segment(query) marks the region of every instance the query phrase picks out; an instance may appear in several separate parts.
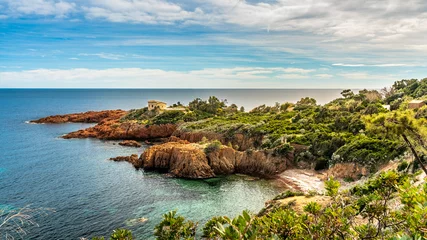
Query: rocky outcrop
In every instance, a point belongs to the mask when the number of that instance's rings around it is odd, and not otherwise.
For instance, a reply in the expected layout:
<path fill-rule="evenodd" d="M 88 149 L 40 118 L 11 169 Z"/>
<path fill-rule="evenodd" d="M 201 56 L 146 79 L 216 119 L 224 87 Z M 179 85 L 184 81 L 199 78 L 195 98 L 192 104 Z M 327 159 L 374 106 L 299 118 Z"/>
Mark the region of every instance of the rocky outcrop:
<path fill-rule="evenodd" d="M 137 121 L 131 121 L 121 122 L 120 119 L 127 114 L 127 111 L 119 110 L 108 110 L 104 111 L 91 111 L 83 113 L 78 113 L 72 114 L 51 116 L 32 121 L 34 123 L 65 123 L 70 122 L 93 123 L 99 123 L 92 127 L 72 132 L 61 137 L 66 139 L 75 138 L 93 138 L 115 140 L 141 140 L 167 138 L 170 137 L 177 128 L 176 124 L 147 125 L 138 123 Z M 122 145 L 141 146 L 132 142 L 124 142 Z"/>
<path fill-rule="evenodd" d="M 75 138 L 93 138 L 115 140 L 121 139 L 130 140 L 143 140 L 148 139 L 167 138 L 171 136 L 176 129 L 176 124 L 146 125 L 135 122 L 126 122 L 122 123 L 116 120 L 111 120 L 107 119 L 97 124 L 96 126 L 74 132 L 65 135 L 62 137 L 66 139 Z"/>
<path fill-rule="evenodd" d="M 178 130 L 173 133 L 173 136 L 177 137 L 183 140 L 186 140 L 193 143 L 198 143 L 204 138 L 211 141 L 216 140 L 220 141 L 222 144 L 227 145 L 230 143 L 231 145 L 241 151 L 244 151 L 248 149 L 260 147 L 258 146 L 262 144 L 263 137 L 262 135 L 258 136 L 253 136 L 249 137 L 241 133 L 236 133 L 231 136 L 226 136 L 222 134 L 210 132 L 196 131 L 186 131 Z"/>
<path fill-rule="evenodd" d="M 171 142 L 160 145 L 154 146 L 148 149 L 141 155 L 140 160 L 141 165 L 140 166 L 147 170 L 155 170 L 166 171 L 177 177 L 190 178 L 194 179 L 201 178 L 209 178 L 215 176 L 214 172 L 210 166 L 201 146 L 194 144 L 185 144 L 174 142 Z"/>
<path fill-rule="evenodd" d="M 365 167 L 359 164 L 355 163 L 337 163 L 327 170 L 325 176 L 326 176 L 324 180 L 327 180 L 328 177 L 333 176 L 333 177 L 341 179 L 348 178 L 355 180 L 359 179 L 363 176 L 365 176 L 369 175 L 369 170 Z"/>
<path fill-rule="evenodd" d="M 157 170 L 169 173 L 177 177 L 197 179 L 198 178 L 209 178 L 218 175 L 224 175 L 236 173 L 240 173 L 257 176 L 267 177 L 271 177 L 285 170 L 287 165 L 287 161 L 292 159 L 292 152 L 285 156 L 275 156 L 274 154 L 264 151 L 249 151 L 241 152 L 229 147 L 223 146 L 218 150 L 206 154 L 204 150 L 205 146 L 200 144 L 180 142 L 169 142 L 163 144 L 154 146 L 146 150 L 140 157 L 138 163 L 133 165 L 138 168 L 143 168 L 147 170 Z"/>
<path fill-rule="evenodd" d="M 90 111 L 82 113 L 75 113 L 71 114 L 61 115 L 50 116 L 36 120 L 30 121 L 33 123 L 65 123 L 69 122 L 82 123 L 98 123 L 103 120 L 108 119 L 112 120 L 119 119 L 127 113 L 127 111 L 121 110 L 106 110 L 104 111 Z"/>
<path fill-rule="evenodd" d="M 139 163 L 139 159 L 137 154 L 133 154 L 130 156 L 119 156 L 114 158 L 110 158 L 110 160 L 119 162 L 124 161 L 128 162 L 134 165 L 135 166 L 137 166 Z"/>
<path fill-rule="evenodd" d="M 119 145 L 123 146 L 134 147 L 138 148 L 142 146 L 142 144 L 134 140 L 125 140 L 119 143 Z"/>

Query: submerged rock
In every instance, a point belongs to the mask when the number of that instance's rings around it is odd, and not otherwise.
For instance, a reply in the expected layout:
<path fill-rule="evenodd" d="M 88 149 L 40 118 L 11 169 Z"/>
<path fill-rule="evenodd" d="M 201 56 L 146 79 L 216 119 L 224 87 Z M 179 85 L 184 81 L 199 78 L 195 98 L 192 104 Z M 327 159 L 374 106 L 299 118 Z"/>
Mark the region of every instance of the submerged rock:
<path fill-rule="evenodd" d="M 139 168 L 139 159 L 137 154 L 133 154 L 130 156 L 120 156 L 112 158 L 110 158 L 110 160 L 119 162 L 124 161 L 128 162 L 135 166 L 137 168 Z"/>
<path fill-rule="evenodd" d="M 121 142 L 120 141 L 119 145 L 124 146 L 134 147 L 138 148 L 142 146 L 142 144 L 134 140 L 125 140 Z"/>

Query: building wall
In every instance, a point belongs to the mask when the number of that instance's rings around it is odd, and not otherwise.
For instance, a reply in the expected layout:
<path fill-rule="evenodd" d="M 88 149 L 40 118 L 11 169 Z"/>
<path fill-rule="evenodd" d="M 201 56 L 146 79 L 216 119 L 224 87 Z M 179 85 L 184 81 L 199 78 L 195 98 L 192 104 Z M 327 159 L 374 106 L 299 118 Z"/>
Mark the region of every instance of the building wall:
<path fill-rule="evenodd" d="M 157 106 L 159 109 L 163 109 L 167 107 L 165 103 L 150 103 L 149 101 L 148 106 L 148 110 L 154 110 Z"/>

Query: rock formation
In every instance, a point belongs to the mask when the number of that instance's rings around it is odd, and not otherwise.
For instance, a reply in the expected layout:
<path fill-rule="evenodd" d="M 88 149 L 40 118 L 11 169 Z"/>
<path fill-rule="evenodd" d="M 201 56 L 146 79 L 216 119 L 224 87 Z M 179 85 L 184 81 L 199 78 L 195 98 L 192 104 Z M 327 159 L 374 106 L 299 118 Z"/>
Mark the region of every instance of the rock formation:
<path fill-rule="evenodd" d="M 119 156 L 114 158 L 110 158 L 110 160 L 119 162 L 124 161 L 128 162 L 134 165 L 134 166 L 138 164 L 139 160 L 139 159 L 137 154 L 133 154 L 130 156 Z"/>
<path fill-rule="evenodd" d="M 119 145 L 124 146 L 134 147 L 138 148 L 142 146 L 142 144 L 134 140 L 125 140 L 121 142 L 120 141 Z"/>
<path fill-rule="evenodd" d="M 266 177 L 271 177 L 279 173 L 283 172 L 286 168 L 288 160 L 292 160 L 292 155 L 291 153 L 286 156 L 275 156 L 274 154 L 264 151 L 244 151 L 246 152 L 237 151 L 230 147 L 222 146 L 218 151 L 214 151 L 206 154 L 204 150 L 205 146 L 200 144 L 180 142 L 170 142 L 154 146 L 146 150 L 140 157 L 136 163 L 134 159 L 128 160 L 137 168 L 143 168 L 146 170 L 157 170 L 169 173 L 176 177 L 189 178 L 193 179 L 214 177 L 217 175 L 224 175 L 238 173 Z"/>
<path fill-rule="evenodd" d="M 127 111 L 121 110 L 106 110 L 104 111 L 90 111 L 82 113 L 77 113 L 62 115 L 58 115 L 50 116 L 36 120 L 30 121 L 33 123 L 62 123 L 73 122 L 78 123 L 76 122 L 83 123 L 98 123 L 105 119 L 119 119 L 127 113 Z"/>
<path fill-rule="evenodd" d="M 176 129 L 176 124 L 149 125 L 145 125 L 134 122 L 126 122 L 122 123 L 116 120 L 111 120 L 107 119 L 100 122 L 96 126 L 70 133 L 62 137 L 66 139 L 75 138 L 96 138 L 100 139 L 121 140 L 125 139 L 130 140 L 140 140 L 162 138 L 166 138 L 172 135 L 172 134 Z"/>

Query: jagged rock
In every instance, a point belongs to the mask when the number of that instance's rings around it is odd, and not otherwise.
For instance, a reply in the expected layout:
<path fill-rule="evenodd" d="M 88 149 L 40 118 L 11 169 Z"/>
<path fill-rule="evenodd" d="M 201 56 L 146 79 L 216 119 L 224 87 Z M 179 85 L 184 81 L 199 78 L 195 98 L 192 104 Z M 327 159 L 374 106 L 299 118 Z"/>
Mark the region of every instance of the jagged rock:
<path fill-rule="evenodd" d="M 285 156 L 276 156 L 271 153 L 263 151 L 243 152 L 235 150 L 229 147 L 223 146 L 217 151 L 212 152 L 205 154 L 204 150 L 205 146 L 203 145 L 192 143 L 191 144 L 178 142 L 169 142 L 160 145 L 154 146 L 148 149 L 141 155 L 140 160 L 144 169 L 149 170 L 155 170 L 166 171 L 177 177 L 190 178 L 209 178 L 218 175 L 223 175 L 237 173 L 241 173 L 258 176 L 271 177 L 285 170 L 288 159 L 292 159 L 292 154 Z"/>
<path fill-rule="evenodd" d="M 110 158 L 110 160 L 119 162 L 124 161 L 131 163 L 131 164 L 137 168 L 140 168 L 141 166 L 140 161 L 137 154 L 133 154 L 130 156 L 120 156 L 112 158 Z"/>
<path fill-rule="evenodd" d="M 82 113 L 77 113 L 62 115 L 58 115 L 50 116 L 36 120 L 30 121 L 33 123 L 57 123 L 76 122 L 87 123 L 98 123 L 105 119 L 119 119 L 127 113 L 127 111 L 121 110 L 106 110 L 104 111 L 90 111 Z"/>
<path fill-rule="evenodd" d="M 190 178 L 208 178 L 216 176 L 208 163 L 206 156 L 198 146 L 191 144 L 185 144 L 174 142 L 170 142 L 160 145 L 154 146 L 148 149 L 141 155 L 140 159 L 142 163 L 142 167 L 147 170 L 154 169 L 167 171 L 177 177 Z"/>
<path fill-rule="evenodd" d="M 119 143 L 119 145 L 123 146 L 136 147 L 138 148 L 142 146 L 142 144 L 134 140 L 125 140 Z"/>
<path fill-rule="evenodd" d="M 134 122 L 126 122 L 122 123 L 117 120 L 106 120 L 99 122 L 96 126 L 70 133 L 62 137 L 66 139 L 75 138 L 87 138 L 110 139 L 110 140 L 125 139 L 140 140 L 162 138 L 169 138 L 176 129 L 176 124 L 147 125 L 145 125 Z"/>

